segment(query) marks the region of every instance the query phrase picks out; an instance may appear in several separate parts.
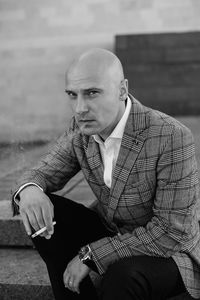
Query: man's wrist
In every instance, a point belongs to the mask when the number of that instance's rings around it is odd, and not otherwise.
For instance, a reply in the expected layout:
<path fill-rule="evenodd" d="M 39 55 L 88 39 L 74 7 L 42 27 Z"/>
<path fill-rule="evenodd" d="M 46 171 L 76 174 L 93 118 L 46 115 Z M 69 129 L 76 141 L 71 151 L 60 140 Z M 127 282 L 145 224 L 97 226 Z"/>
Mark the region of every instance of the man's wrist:
<path fill-rule="evenodd" d="M 14 202 L 17 204 L 19 204 L 20 198 L 20 194 L 23 190 L 29 186 L 35 186 L 41 190 L 41 191 L 45 191 L 37 184 L 32 182 L 28 182 L 30 183 L 27 183 L 21 186 L 15 193 L 13 197 Z"/>

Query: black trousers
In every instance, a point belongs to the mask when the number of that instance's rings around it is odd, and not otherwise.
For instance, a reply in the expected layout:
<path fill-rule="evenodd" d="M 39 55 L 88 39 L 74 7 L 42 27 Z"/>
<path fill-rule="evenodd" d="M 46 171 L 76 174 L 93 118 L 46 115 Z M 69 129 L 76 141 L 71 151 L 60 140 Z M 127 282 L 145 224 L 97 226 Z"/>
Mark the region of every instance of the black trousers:
<path fill-rule="evenodd" d="M 113 235 L 102 223 L 100 219 L 96 213 L 82 205 L 65 198 L 52 194 L 47 196 L 49 196 L 54 206 L 54 217 L 56 223 L 53 236 L 48 240 L 42 237 L 37 237 L 32 240 L 40 255 L 46 264 L 54 295 L 56 300 L 90 299 L 94 300 L 98 299 L 107 300 L 121 300 L 150 299 L 154 300 L 159 299 L 165 299 L 185 291 L 183 283 L 178 269 L 172 258 L 161 258 L 146 256 L 139 256 L 122 259 L 112 264 L 103 276 L 101 288 L 98 295 L 89 275 L 82 281 L 80 287 L 80 294 L 74 293 L 65 288 L 63 281 L 63 274 L 69 261 L 76 256 L 80 248 L 85 245 L 100 238 Z"/>

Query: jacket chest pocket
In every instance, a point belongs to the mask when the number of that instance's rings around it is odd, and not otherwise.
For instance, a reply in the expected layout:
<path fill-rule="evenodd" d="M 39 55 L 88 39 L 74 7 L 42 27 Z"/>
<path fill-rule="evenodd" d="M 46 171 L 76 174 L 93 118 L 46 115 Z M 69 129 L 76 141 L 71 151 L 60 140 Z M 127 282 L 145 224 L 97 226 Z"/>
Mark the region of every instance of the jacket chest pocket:
<path fill-rule="evenodd" d="M 136 183 L 130 184 L 127 186 L 126 187 L 123 192 L 120 199 L 120 202 L 124 201 L 129 205 L 145 205 L 145 203 L 152 202 L 152 198 L 154 197 L 155 191 L 155 190 L 152 183 L 149 183 L 145 181 L 141 181 Z"/>
<path fill-rule="evenodd" d="M 115 213 L 115 220 L 119 223 L 121 219 L 125 223 L 130 225 L 131 223 L 134 227 L 139 225 L 141 226 L 146 224 L 150 220 L 153 215 L 153 207 L 155 192 L 153 186 L 145 181 L 141 181 L 136 184 L 131 184 L 126 187 L 119 200 L 117 209 Z"/>

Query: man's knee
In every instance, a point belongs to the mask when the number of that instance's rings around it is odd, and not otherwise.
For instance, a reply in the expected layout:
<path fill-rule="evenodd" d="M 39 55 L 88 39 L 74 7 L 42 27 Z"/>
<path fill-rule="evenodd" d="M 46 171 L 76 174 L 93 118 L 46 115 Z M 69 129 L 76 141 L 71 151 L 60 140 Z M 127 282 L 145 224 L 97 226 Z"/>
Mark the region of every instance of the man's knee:
<path fill-rule="evenodd" d="M 123 297 L 127 299 L 150 299 L 151 290 L 148 281 L 143 273 L 135 269 L 129 265 L 130 258 L 126 259 L 123 259 L 119 261 L 112 264 L 108 269 L 104 276 L 103 282 L 102 284 L 101 299 L 111 299 L 119 299 Z M 105 296 L 102 295 L 110 295 L 109 297 Z M 115 294 L 114 298 L 113 298 L 113 293 Z"/>
<path fill-rule="evenodd" d="M 49 194 L 51 193 L 47 194 L 47 195 L 54 206 L 54 212 L 55 212 L 62 215 L 64 214 L 66 219 L 66 215 L 67 213 L 69 217 L 73 217 L 73 216 L 78 214 L 79 211 L 83 213 L 85 212 L 86 208 L 84 205 L 72 200 L 65 197 L 54 194 Z"/>

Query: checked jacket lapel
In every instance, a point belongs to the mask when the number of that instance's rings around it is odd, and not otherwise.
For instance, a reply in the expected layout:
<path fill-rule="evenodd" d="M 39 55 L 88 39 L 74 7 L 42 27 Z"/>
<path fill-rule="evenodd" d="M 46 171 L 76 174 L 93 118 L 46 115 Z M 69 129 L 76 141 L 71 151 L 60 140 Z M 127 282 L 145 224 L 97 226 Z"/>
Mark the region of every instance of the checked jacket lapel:
<path fill-rule="evenodd" d="M 98 182 L 101 184 L 99 185 L 103 184 L 103 166 L 101 156 L 98 145 L 94 140 L 95 139 L 91 136 L 90 135 L 87 151 L 87 160 L 91 170 L 95 176 L 97 179 L 98 177 Z"/>
<path fill-rule="evenodd" d="M 89 180 L 91 184 L 92 181 L 93 187 L 95 184 L 94 193 L 96 194 L 97 198 L 104 202 L 104 204 L 107 204 L 109 196 L 110 189 L 105 185 L 103 175 L 104 170 L 103 169 L 103 164 L 100 152 L 98 143 L 95 142 L 94 138 L 90 135 L 88 146 L 86 152 L 87 157 L 87 161 L 89 165 L 90 172 L 90 176 Z M 103 194 L 107 196 L 103 197 Z"/>
<path fill-rule="evenodd" d="M 112 221 L 114 213 L 118 205 L 118 202 L 123 191 L 130 173 L 142 148 L 146 138 L 146 133 L 145 129 L 147 126 L 147 118 L 143 107 L 139 104 L 137 100 L 130 95 L 129 96 L 133 103 L 132 107 L 125 129 L 118 157 L 115 168 L 113 172 L 112 184 L 110 192 L 110 196 L 108 205 L 108 209 L 107 218 Z"/>

